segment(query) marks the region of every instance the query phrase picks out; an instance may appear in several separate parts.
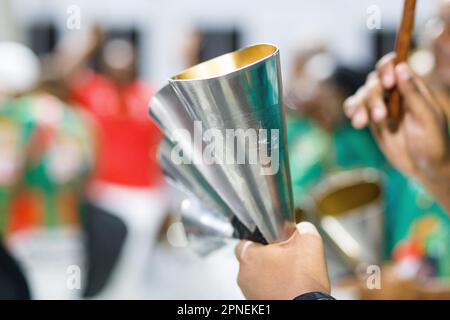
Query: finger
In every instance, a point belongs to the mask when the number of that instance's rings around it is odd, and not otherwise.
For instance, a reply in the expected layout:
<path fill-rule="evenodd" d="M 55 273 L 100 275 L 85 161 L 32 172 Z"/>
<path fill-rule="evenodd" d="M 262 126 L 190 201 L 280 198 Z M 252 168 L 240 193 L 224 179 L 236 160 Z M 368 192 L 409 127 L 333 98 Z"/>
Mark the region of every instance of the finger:
<path fill-rule="evenodd" d="M 321 238 L 320 234 L 317 229 L 312 223 L 308 222 L 305 221 L 298 224 L 297 225 L 297 230 L 298 232 L 301 236 L 308 235 L 316 237 Z"/>
<path fill-rule="evenodd" d="M 295 247 L 296 254 L 300 254 L 303 258 L 307 257 L 309 261 L 304 263 L 305 270 L 315 270 L 314 273 L 318 274 L 318 279 L 324 279 L 321 283 L 325 291 L 329 293 L 329 284 L 326 263 L 323 241 L 316 227 L 311 222 L 302 222 L 297 225 L 297 235 L 294 240 L 297 245 Z"/>
<path fill-rule="evenodd" d="M 238 243 L 235 249 L 235 255 L 239 262 L 242 262 L 245 258 L 249 256 L 248 253 L 252 251 L 256 248 L 263 245 L 247 240 L 243 240 Z"/>
<path fill-rule="evenodd" d="M 355 128 L 360 129 L 364 127 L 368 124 L 369 120 L 369 116 L 367 111 L 366 102 L 368 98 L 368 94 L 369 90 L 368 84 L 367 84 L 356 91 L 352 101 L 350 101 L 353 105 L 352 107 L 354 111 L 350 118 L 351 118 L 352 124 Z"/>
<path fill-rule="evenodd" d="M 372 123 L 370 127 L 372 134 L 377 142 L 377 143 L 382 151 L 386 154 L 387 149 L 386 148 L 386 141 L 388 141 L 389 143 L 392 134 L 391 131 L 388 126 L 386 121 L 383 121 L 379 123 Z"/>
<path fill-rule="evenodd" d="M 356 96 L 354 95 L 352 96 L 351 96 L 344 101 L 343 110 L 344 108 L 344 113 L 348 118 L 352 118 L 355 113 L 356 112 L 359 105 L 359 102 Z"/>
<path fill-rule="evenodd" d="M 382 85 L 386 89 L 390 89 L 394 87 L 395 85 L 395 79 L 394 66 L 395 54 L 393 53 L 389 53 L 391 54 L 386 55 L 377 63 L 376 68 L 378 74 L 381 80 Z"/>
<path fill-rule="evenodd" d="M 362 104 L 359 106 L 351 121 L 354 128 L 358 129 L 362 129 L 363 128 L 369 123 L 369 118 L 368 113 L 366 107 Z"/>
<path fill-rule="evenodd" d="M 443 115 L 444 111 L 441 105 L 436 97 L 435 97 L 430 89 L 422 78 L 415 75 L 413 71 L 409 67 L 409 71 L 412 75 L 412 79 L 413 83 L 417 90 L 422 96 L 426 103 L 426 107 L 428 107 L 438 115 Z M 402 66 L 399 68 L 401 69 L 404 67 Z"/>
<path fill-rule="evenodd" d="M 311 258 L 323 253 L 323 241 L 321 236 L 316 227 L 312 223 L 308 222 L 302 222 L 297 225 L 296 231 L 290 241 L 278 245 L 287 246 L 294 248 L 295 252 L 299 254 L 303 254 Z"/>
<path fill-rule="evenodd" d="M 375 72 L 371 72 L 367 77 L 366 82 L 363 86 L 358 89 L 355 94 L 346 99 L 343 106 L 345 115 L 349 118 L 352 118 L 358 110 L 361 105 L 367 98 L 373 84 L 373 79 L 377 77 L 377 75 Z"/>
<path fill-rule="evenodd" d="M 402 95 L 405 102 L 405 107 L 414 114 L 422 118 L 430 116 L 432 113 L 432 108 L 430 105 L 432 105 L 436 102 L 430 100 L 431 93 L 430 95 L 424 87 L 420 88 L 418 82 L 409 66 L 405 63 L 399 63 L 395 68 L 395 72 L 397 80 L 399 90 Z"/>
<path fill-rule="evenodd" d="M 370 113 L 370 117 L 375 123 L 379 123 L 386 119 L 387 115 L 387 108 L 384 99 L 383 94 L 384 90 L 382 86 L 379 78 L 376 73 L 372 73 L 369 77 L 367 86 L 368 94 L 368 104 L 367 108 Z"/>
<path fill-rule="evenodd" d="M 345 106 L 347 114 L 352 120 L 353 126 L 358 129 L 365 127 L 372 120 L 379 122 L 383 121 L 387 115 L 387 108 L 384 101 L 383 96 L 384 89 L 376 72 L 372 72 L 367 76 L 366 84 L 357 91 L 355 95 L 348 99 Z"/>
<path fill-rule="evenodd" d="M 382 132 L 384 129 L 383 123 L 377 124 L 372 123 L 370 127 L 372 133 L 379 146 L 383 149 L 383 142 L 384 144 Z"/>
<path fill-rule="evenodd" d="M 376 95 L 378 96 L 371 97 L 369 104 L 370 104 L 369 108 L 371 111 L 371 116 L 372 120 L 376 123 L 380 123 L 384 121 L 387 117 L 387 108 L 385 104 L 384 99 L 380 96 Z"/>

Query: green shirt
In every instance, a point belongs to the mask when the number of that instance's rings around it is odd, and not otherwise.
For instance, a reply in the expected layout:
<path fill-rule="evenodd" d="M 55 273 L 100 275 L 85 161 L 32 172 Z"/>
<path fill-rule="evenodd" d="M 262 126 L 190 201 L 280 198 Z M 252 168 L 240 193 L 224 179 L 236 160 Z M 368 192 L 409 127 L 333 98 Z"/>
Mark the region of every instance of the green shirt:
<path fill-rule="evenodd" d="M 450 234 L 450 216 L 426 192 L 420 185 L 402 175 L 387 162 L 380 151 L 369 130 L 356 130 L 350 124 L 346 124 L 331 133 L 327 132 L 310 120 L 303 118 L 294 118 L 288 114 L 287 121 L 287 133 L 294 198 L 296 204 L 300 203 L 303 195 L 307 194 L 309 189 L 313 186 L 327 174 L 339 170 L 361 167 L 371 167 L 380 170 L 384 175 L 384 195 L 386 232 L 385 236 L 386 254 L 390 256 L 395 245 L 411 236 L 413 225 L 422 219 L 431 215 L 439 220 L 440 228 L 437 237 L 444 238 Z M 443 276 L 449 275 L 450 268 L 444 273 L 445 267 L 450 255 L 450 240 L 445 248 L 430 250 L 439 251 L 440 264 L 445 266 L 440 268 L 439 274 Z"/>

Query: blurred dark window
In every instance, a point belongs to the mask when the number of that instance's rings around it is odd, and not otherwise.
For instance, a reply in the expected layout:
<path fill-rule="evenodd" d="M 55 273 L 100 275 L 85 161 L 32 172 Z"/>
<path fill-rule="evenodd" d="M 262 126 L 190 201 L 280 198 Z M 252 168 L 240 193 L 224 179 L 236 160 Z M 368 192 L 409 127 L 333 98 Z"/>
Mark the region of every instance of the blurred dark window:
<path fill-rule="evenodd" d="M 199 53 L 199 62 L 202 62 L 223 54 L 233 51 L 237 50 L 240 46 L 240 35 L 237 29 L 216 30 L 218 29 L 211 30 L 203 29 L 200 30 L 201 42 Z"/>
<path fill-rule="evenodd" d="M 393 30 L 379 30 L 372 34 L 373 50 L 373 61 L 378 61 L 381 57 L 390 52 L 394 50 L 396 35 L 396 31 L 392 29 Z"/>
<path fill-rule="evenodd" d="M 358 88 L 362 86 L 365 82 L 368 72 L 370 72 L 370 68 L 362 68 L 364 69 L 356 68 L 350 68 L 343 66 L 338 66 L 335 72 L 334 76 L 334 80 L 337 85 L 345 96 L 349 96 L 355 93 Z"/>
<path fill-rule="evenodd" d="M 27 32 L 28 38 L 28 42 L 31 49 L 40 57 L 53 51 L 57 43 L 58 39 L 58 31 L 54 23 L 48 22 L 37 22 L 31 24 L 28 28 Z"/>
<path fill-rule="evenodd" d="M 393 51 L 395 48 L 396 34 L 396 30 L 393 29 L 389 30 L 379 30 L 372 34 L 373 52 L 373 62 L 375 63 L 381 58 L 388 53 Z M 415 47 L 415 43 L 413 40 L 413 48 Z"/>

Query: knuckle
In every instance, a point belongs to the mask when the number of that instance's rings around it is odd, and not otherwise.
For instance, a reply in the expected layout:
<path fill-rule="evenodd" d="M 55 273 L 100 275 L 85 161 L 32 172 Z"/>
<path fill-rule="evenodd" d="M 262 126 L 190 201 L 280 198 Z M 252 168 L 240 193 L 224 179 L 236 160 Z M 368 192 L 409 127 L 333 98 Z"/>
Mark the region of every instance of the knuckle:
<path fill-rule="evenodd" d="M 353 100 L 354 99 L 352 95 L 351 97 L 349 97 L 344 101 L 343 105 L 345 110 L 350 111 L 348 110 L 352 109 L 353 105 L 354 105 Z"/>
<path fill-rule="evenodd" d="M 387 54 L 380 59 L 376 65 L 376 70 L 380 71 L 382 70 L 391 64 L 395 58 L 396 54 L 393 52 Z"/>
<path fill-rule="evenodd" d="M 373 81 L 373 79 L 378 77 L 377 73 L 374 71 L 370 72 L 367 76 L 366 81 L 367 82 Z"/>
<path fill-rule="evenodd" d="M 365 101 L 367 99 L 368 95 L 369 88 L 368 84 L 367 84 L 362 87 L 358 89 L 355 95 L 355 102 L 358 106 L 359 105 Z"/>
<path fill-rule="evenodd" d="M 376 78 L 373 78 L 368 82 L 367 89 L 368 92 L 370 96 L 378 91 L 378 86 L 379 82 L 377 76 Z"/>

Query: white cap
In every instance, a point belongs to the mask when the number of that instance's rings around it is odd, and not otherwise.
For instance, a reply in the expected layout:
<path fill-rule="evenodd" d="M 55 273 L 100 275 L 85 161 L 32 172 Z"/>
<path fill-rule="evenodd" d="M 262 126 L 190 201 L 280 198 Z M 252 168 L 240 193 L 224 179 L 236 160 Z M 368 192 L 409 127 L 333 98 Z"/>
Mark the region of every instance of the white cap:
<path fill-rule="evenodd" d="M 31 89 L 36 85 L 39 78 L 41 69 L 39 59 L 30 49 L 23 45 L 15 42 L 0 42 L 0 92 L 3 93 L 10 94 L 24 92 Z"/>

